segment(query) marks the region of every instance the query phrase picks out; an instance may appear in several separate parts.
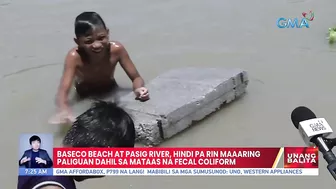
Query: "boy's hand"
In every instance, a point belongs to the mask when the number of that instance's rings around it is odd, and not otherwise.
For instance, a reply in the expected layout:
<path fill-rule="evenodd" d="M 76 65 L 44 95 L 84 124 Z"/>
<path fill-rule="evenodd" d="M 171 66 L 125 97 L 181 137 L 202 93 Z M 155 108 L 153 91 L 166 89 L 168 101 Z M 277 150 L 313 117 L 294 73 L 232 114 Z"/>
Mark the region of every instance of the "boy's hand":
<path fill-rule="evenodd" d="M 62 110 L 62 111 L 58 113 L 51 118 L 50 118 L 48 122 L 51 124 L 59 124 L 72 123 L 76 121 L 75 115 L 74 117 L 72 113 L 70 110 Z"/>
<path fill-rule="evenodd" d="M 134 92 L 136 96 L 136 99 L 143 101 L 145 101 L 149 99 L 149 95 L 148 91 L 145 87 L 141 87 L 136 89 L 135 88 Z"/>

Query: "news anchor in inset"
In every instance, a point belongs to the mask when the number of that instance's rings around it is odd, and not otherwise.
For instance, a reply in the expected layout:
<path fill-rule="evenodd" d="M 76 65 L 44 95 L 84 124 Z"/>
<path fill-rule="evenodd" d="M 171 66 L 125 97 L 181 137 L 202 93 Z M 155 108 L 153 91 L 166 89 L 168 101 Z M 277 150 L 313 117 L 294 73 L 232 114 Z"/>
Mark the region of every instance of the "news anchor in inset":
<path fill-rule="evenodd" d="M 51 168 L 53 165 L 53 163 L 46 150 L 40 149 L 41 141 L 40 137 L 35 135 L 34 134 L 31 138 L 30 136 L 29 142 L 31 146 L 31 149 L 25 151 L 19 162 L 19 166 L 24 166 L 27 168 Z"/>

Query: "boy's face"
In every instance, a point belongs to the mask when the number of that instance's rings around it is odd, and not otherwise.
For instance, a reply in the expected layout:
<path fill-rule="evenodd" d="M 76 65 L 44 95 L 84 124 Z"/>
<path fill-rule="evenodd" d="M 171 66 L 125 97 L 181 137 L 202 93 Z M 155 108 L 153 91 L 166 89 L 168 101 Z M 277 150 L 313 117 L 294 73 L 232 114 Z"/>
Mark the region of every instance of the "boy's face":
<path fill-rule="evenodd" d="M 107 48 L 110 46 L 109 41 L 108 30 L 100 27 L 92 30 L 88 35 L 79 37 L 78 39 L 75 39 L 75 41 L 81 49 L 83 49 L 88 55 L 93 56 L 104 56 Z"/>
<path fill-rule="evenodd" d="M 38 150 L 40 147 L 40 142 L 38 141 L 32 141 L 31 146 L 34 150 Z"/>

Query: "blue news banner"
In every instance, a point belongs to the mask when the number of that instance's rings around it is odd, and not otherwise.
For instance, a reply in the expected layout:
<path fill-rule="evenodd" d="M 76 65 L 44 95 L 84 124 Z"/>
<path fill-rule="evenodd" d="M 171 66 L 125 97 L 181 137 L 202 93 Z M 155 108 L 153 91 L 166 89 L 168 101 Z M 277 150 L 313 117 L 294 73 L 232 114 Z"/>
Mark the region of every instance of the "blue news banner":
<path fill-rule="evenodd" d="M 19 168 L 19 176 L 52 176 L 53 174 L 53 169 L 51 168 Z"/>

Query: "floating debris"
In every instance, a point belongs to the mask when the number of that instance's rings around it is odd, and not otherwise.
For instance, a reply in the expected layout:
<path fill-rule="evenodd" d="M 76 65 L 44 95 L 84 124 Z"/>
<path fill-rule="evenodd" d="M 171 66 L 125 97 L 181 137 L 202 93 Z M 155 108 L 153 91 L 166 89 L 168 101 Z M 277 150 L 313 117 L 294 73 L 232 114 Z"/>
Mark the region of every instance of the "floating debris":
<path fill-rule="evenodd" d="M 329 36 L 328 37 L 329 43 L 333 43 L 336 42 L 336 28 L 329 28 Z"/>

